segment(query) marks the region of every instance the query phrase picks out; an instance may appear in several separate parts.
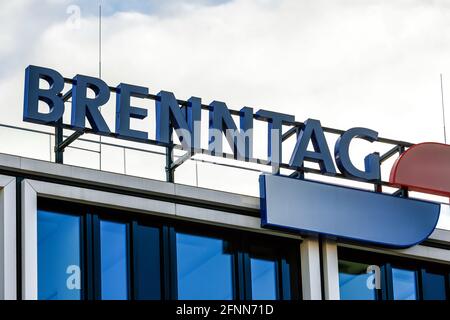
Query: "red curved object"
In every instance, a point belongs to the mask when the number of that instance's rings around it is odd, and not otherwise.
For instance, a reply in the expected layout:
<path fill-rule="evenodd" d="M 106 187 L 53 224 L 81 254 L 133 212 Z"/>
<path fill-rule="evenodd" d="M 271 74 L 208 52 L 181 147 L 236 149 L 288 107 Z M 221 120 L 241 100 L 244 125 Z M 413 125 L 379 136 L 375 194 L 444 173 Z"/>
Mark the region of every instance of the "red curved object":
<path fill-rule="evenodd" d="M 414 145 L 407 150 L 398 158 L 391 169 L 390 178 L 390 183 L 398 187 L 406 188 L 409 190 L 450 197 L 450 145 L 428 142 Z"/>

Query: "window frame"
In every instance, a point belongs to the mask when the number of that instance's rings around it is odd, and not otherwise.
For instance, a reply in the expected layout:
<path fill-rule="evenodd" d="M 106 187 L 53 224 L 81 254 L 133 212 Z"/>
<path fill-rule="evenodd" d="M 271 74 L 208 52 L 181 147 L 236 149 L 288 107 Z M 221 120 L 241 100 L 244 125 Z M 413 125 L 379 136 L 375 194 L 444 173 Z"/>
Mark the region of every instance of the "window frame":
<path fill-rule="evenodd" d="M 189 234 L 224 239 L 228 241 L 233 251 L 233 300 L 251 300 L 251 292 L 250 250 L 247 243 L 263 246 L 269 242 L 279 254 L 276 260 L 277 271 L 277 300 L 297 300 L 301 298 L 300 250 L 286 250 L 285 245 L 289 248 L 298 248 L 301 240 L 285 238 L 273 235 L 265 235 L 243 230 L 238 230 L 225 227 L 152 215 L 138 213 L 131 211 L 109 208 L 101 205 L 76 203 L 69 200 L 52 199 L 37 196 L 37 210 L 47 210 L 63 214 L 74 214 L 81 217 L 80 221 L 81 261 L 82 286 L 81 299 L 86 300 L 101 299 L 100 233 L 100 220 L 125 223 L 127 227 L 128 298 L 133 300 L 137 298 L 136 281 L 136 258 L 134 254 L 135 229 L 137 225 L 155 227 L 159 229 L 160 244 L 161 300 L 177 300 L 177 268 L 176 233 L 181 232 Z M 289 277 L 286 275 L 288 259 L 292 262 Z M 288 290 L 286 280 L 290 279 Z"/>
<path fill-rule="evenodd" d="M 81 213 L 83 207 L 81 204 L 75 203 L 69 208 L 71 209 L 62 210 L 58 208 L 53 204 L 51 202 L 43 201 L 43 199 L 38 197 L 37 200 L 37 213 L 38 215 L 40 210 L 45 211 L 53 213 L 74 216 L 80 218 L 79 234 L 80 238 L 80 264 L 81 280 L 80 300 L 86 299 L 89 290 L 86 286 L 87 282 L 86 274 L 87 266 L 87 255 L 86 257 L 87 242 L 84 237 L 85 233 L 86 216 Z M 78 211 L 74 209 L 77 207 Z M 38 219 L 36 216 L 36 220 Z"/>
<path fill-rule="evenodd" d="M 173 242 L 175 242 L 176 233 L 180 232 L 193 235 L 224 239 L 229 242 L 230 246 L 234 250 L 233 261 L 234 265 L 233 272 L 233 300 L 252 300 L 250 253 L 249 243 L 264 248 L 265 243 L 270 240 L 271 245 L 277 249 L 284 257 L 277 257 L 277 300 L 301 300 L 301 273 L 300 254 L 299 249 L 294 253 L 284 247 L 294 248 L 299 247 L 300 241 L 293 239 L 282 238 L 270 235 L 257 234 L 242 230 L 230 229 L 213 225 L 200 224 L 189 221 L 173 221 Z M 177 281 L 176 266 L 176 246 L 174 248 L 172 261 L 175 265 L 172 265 L 175 282 Z M 288 256 L 293 264 L 288 277 L 286 273 L 286 266 L 282 267 L 283 263 L 286 264 L 288 259 L 285 257 Z M 289 286 L 289 299 L 287 298 L 288 294 L 287 278 L 290 279 Z M 177 299 L 178 287 L 175 292 L 174 299 Z"/>
<path fill-rule="evenodd" d="M 448 302 L 450 299 L 450 265 L 423 260 L 407 258 L 388 254 L 370 252 L 365 250 L 342 247 L 338 246 L 338 261 L 343 260 L 368 264 L 378 265 L 381 270 L 381 290 L 377 290 L 377 300 L 394 300 L 393 279 L 392 268 L 405 269 L 403 270 L 415 271 L 415 280 L 417 300 L 423 300 L 423 283 L 422 272 L 429 272 L 444 275 L 445 279 L 446 299 Z"/>
<path fill-rule="evenodd" d="M 95 300 L 102 300 L 102 278 L 101 255 L 101 222 L 104 221 L 114 223 L 120 223 L 125 225 L 126 239 L 126 257 L 127 279 L 127 300 L 130 300 L 134 298 L 133 281 L 134 272 L 131 272 L 134 268 L 132 256 L 132 251 L 131 247 L 133 244 L 131 241 L 131 225 L 132 221 L 127 221 L 119 217 L 114 216 L 104 212 L 93 213 L 97 211 L 95 209 L 94 212 L 87 211 L 92 217 L 93 238 L 92 247 L 94 260 L 94 264 L 93 268 L 95 285 L 94 286 L 94 294 Z"/>

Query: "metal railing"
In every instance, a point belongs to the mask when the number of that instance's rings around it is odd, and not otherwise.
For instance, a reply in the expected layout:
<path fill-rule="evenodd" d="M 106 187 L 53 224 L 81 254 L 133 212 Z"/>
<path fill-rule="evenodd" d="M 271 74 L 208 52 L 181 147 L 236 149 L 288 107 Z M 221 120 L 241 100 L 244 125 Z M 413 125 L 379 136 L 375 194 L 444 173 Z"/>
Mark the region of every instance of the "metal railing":
<path fill-rule="evenodd" d="M 179 157 L 174 156 L 174 150 L 182 150 L 182 145 L 174 144 L 172 140 L 167 143 L 163 143 L 159 141 L 148 139 L 144 140 L 121 136 L 115 133 L 108 133 L 106 136 L 130 141 L 147 143 L 152 145 L 164 147 L 165 149 L 166 165 L 165 169 L 166 173 L 166 180 L 169 182 L 175 182 L 174 175 L 176 168 L 183 164 L 187 160 L 192 159 L 193 154 L 214 155 L 208 149 L 191 150 L 187 151 L 183 156 Z M 65 148 L 70 146 L 71 143 L 77 140 L 82 141 L 80 137 L 84 134 L 100 134 L 89 128 L 86 128 L 81 131 L 75 131 L 64 139 L 63 134 L 63 129 L 74 130 L 71 126 L 62 122 L 62 119 L 55 128 L 55 162 L 63 163 L 63 153 Z M 249 158 L 244 161 L 270 167 L 273 173 L 279 173 L 281 169 L 291 170 L 293 175 L 302 175 L 306 173 L 318 174 L 322 174 L 319 170 L 305 166 L 294 168 L 285 163 L 273 164 L 269 160 L 257 158 Z M 377 142 L 394 146 L 389 151 L 381 156 L 381 162 L 384 162 L 396 154 L 402 152 L 413 144 L 408 142 L 379 137 Z M 304 126 L 304 122 L 292 121 L 284 121 L 283 124 L 291 127 L 282 136 L 282 141 L 285 141 L 300 131 Z M 341 135 L 346 131 L 327 127 L 322 127 L 324 132 L 337 135 Z M 381 180 L 373 182 L 375 191 L 381 191 L 382 186 L 389 186 L 389 182 Z M 72 94 L 72 89 L 70 89 L 64 94 L 60 94 L 63 101 L 68 102 Z M 150 100 L 159 101 L 160 96 L 152 94 L 148 94 L 141 97 Z M 267 122 L 271 121 L 271 119 L 263 117 L 257 114 L 253 114 L 254 119 Z M 345 179 L 356 180 L 340 173 L 332 174 L 333 177 Z M 233 159 L 235 154 L 226 153 L 222 153 L 222 158 Z M 178 106 L 189 106 L 188 102 L 184 100 L 177 100 Z M 229 109 L 230 114 L 236 116 L 240 116 L 240 111 Z M 64 83 L 74 85 L 74 80 L 69 78 L 64 78 Z M 209 111 L 211 107 L 209 105 L 201 104 L 201 109 Z M 117 88 L 108 86 L 110 92 L 117 93 Z M 242 169 L 248 170 L 248 166 L 240 165 L 236 166 Z M 109 144 L 107 145 L 128 148 L 121 145 Z M 214 160 L 209 163 L 218 164 Z M 108 144 L 101 142 L 100 146 Z"/>
<path fill-rule="evenodd" d="M 162 156 L 166 156 L 165 147 L 161 147 L 163 151 L 152 150 L 108 142 L 95 140 L 79 137 L 77 141 L 117 148 L 122 150 L 124 157 L 123 174 L 127 174 L 126 162 L 126 151 L 129 150 Z M 55 138 L 55 133 L 34 129 L 5 124 L 0 123 L 0 128 L 3 128 L 20 131 L 48 136 L 48 155 L 49 153 L 48 161 L 52 162 L 55 157 L 53 156 L 55 151 L 55 145 L 51 140 Z M 201 163 L 206 163 L 214 165 L 221 166 L 255 172 L 265 172 L 260 170 L 240 165 L 226 164 L 210 160 L 190 158 L 190 160 Z M 97 154 L 101 157 L 101 151 L 92 149 L 71 144 L 64 147 L 68 148 Z M 175 161 L 184 157 L 183 155 L 174 155 Z M 65 134 L 62 138 L 68 138 L 72 135 Z M 174 148 L 182 150 L 178 145 Z M 180 162 L 177 167 L 182 164 Z M 199 174 L 196 171 L 196 176 Z M 0 146 L 0 153 L 2 151 Z M 198 183 L 196 183 L 197 187 Z"/>
<path fill-rule="evenodd" d="M 122 149 L 124 158 L 123 174 L 127 174 L 127 169 L 126 165 L 127 159 L 127 150 L 131 150 L 161 156 L 167 156 L 167 152 L 168 146 L 161 145 L 155 143 L 156 146 L 162 149 L 161 151 L 153 150 L 126 145 L 96 140 L 85 138 L 80 135 L 75 139 L 63 147 L 98 154 L 101 158 L 101 151 L 70 144 L 75 141 L 118 148 Z M 252 168 L 245 162 L 239 161 L 238 164 L 223 163 L 209 159 L 198 159 L 194 158 L 187 152 L 183 155 L 178 155 L 174 154 L 171 164 L 173 171 L 187 160 L 191 160 L 200 163 L 205 163 L 232 168 L 255 172 L 270 172 L 272 164 L 269 160 L 254 158 L 248 159 L 248 163 L 257 164 L 270 167 L 267 171 L 258 169 Z M 56 133 L 40 130 L 15 126 L 6 124 L 0 124 L 0 128 L 4 128 L 49 136 L 49 161 L 53 160 L 52 154 L 56 152 Z M 380 138 L 378 142 L 394 145 L 389 151 L 380 156 L 380 162 L 382 163 L 394 156 L 401 153 L 408 147 L 412 145 L 411 143 L 389 139 Z M 303 167 L 292 169 L 288 164 L 280 163 L 279 168 L 286 169 L 295 174 L 300 172 L 305 173 L 318 174 L 322 175 L 320 170 L 308 167 Z M 294 122 L 292 127 L 283 135 L 282 140 L 285 141 L 295 133 L 304 124 L 300 122 Z M 380 180 L 382 181 L 373 182 L 375 190 L 380 191 L 380 186 L 389 186 L 389 182 Z M 341 134 L 345 131 L 325 127 L 323 131 L 334 134 Z M 330 176 L 343 179 L 350 179 L 341 173 L 337 173 Z M 206 149 L 201 149 L 197 154 L 211 155 L 210 151 Z M 234 154 L 223 153 L 223 158 L 234 159 Z M 62 134 L 63 143 L 74 134 Z M 172 148 L 176 150 L 182 150 L 181 146 L 176 144 L 172 144 Z M 62 125 L 62 128 L 73 131 L 68 125 Z M 84 132 L 87 134 L 91 133 L 92 129 L 88 129 Z M 151 139 L 150 144 L 154 145 Z M 51 143 L 54 138 L 55 143 Z M 218 158 L 211 156 L 212 159 Z M 197 170 L 196 176 L 199 174 Z"/>
<path fill-rule="evenodd" d="M 250 163 L 256 163 L 268 168 L 267 170 L 250 167 L 247 162 L 237 161 L 234 163 L 221 163 L 219 158 L 213 156 L 203 159 L 187 156 L 188 152 L 185 154 L 173 154 L 171 160 L 174 165 L 174 169 L 180 166 L 187 160 L 195 162 L 195 182 L 191 185 L 202 187 L 199 183 L 199 173 L 198 164 L 208 164 L 255 173 L 270 173 L 272 169 L 270 161 L 262 159 L 250 159 Z M 77 142 L 107 146 L 120 149 L 123 153 L 123 174 L 128 174 L 127 167 L 128 150 L 151 154 L 167 158 L 168 149 L 167 146 L 156 146 L 159 150 L 150 150 L 143 148 L 104 141 L 94 140 L 79 136 L 76 140 Z M 0 123 L 0 128 L 2 128 L 34 134 L 44 135 L 48 137 L 48 161 L 55 161 L 54 155 L 56 144 L 56 140 L 55 133 L 31 128 L 27 128 Z M 380 156 L 381 165 L 393 157 L 403 152 L 412 145 L 411 143 L 381 138 L 379 142 L 393 146 Z M 387 181 L 381 181 L 370 182 L 364 181 L 367 188 L 372 184 L 374 192 L 388 192 L 394 195 L 401 196 L 408 196 L 407 190 L 395 188 L 383 189 L 383 186 L 392 187 Z M 323 176 L 320 170 L 307 167 L 292 169 L 286 164 L 280 164 L 280 167 L 293 176 L 306 173 L 310 174 Z M 73 144 L 69 144 L 64 148 L 69 148 L 86 152 L 94 153 L 101 158 L 101 151 Z M 327 176 L 333 179 L 333 183 L 340 184 L 339 180 L 344 179 L 355 182 L 354 179 L 347 177 L 340 173 Z M 296 123 L 294 127 L 290 128 L 283 136 L 283 142 L 290 136 L 296 133 L 301 123 Z M 344 132 L 339 130 L 324 128 L 324 131 L 333 134 L 341 134 Z M 173 144 L 172 148 L 178 151 L 182 150 L 181 146 Z M 233 154 L 224 153 L 224 158 L 233 159 Z M 199 153 L 203 154 L 210 155 L 210 151 L 202 149 Z M 61 138 L 66 139 L 74 134 L 63 134 Z M 236 192 L 235 189 L 230 187 L 229 192 Z M 450 225 L 442 228 L 450 229 Z M 1 148 L 0 143 L 0 152 L 5 152 Z M 166 161 L 166 169 L 168 164 Z M 450 217 L 446 218 L 450 221 Z"/>

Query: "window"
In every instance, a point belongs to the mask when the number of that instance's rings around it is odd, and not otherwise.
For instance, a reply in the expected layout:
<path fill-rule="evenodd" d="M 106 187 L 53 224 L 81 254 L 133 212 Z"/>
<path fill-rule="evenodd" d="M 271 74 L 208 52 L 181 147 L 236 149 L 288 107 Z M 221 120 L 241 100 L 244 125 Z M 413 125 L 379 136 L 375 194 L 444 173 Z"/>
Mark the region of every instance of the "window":
<path fill-rule="evenodd" d="M 338 247 L 340 296 L 342 300 L 380 299 L 391 300 L 444 300 L 448 299 L 448 288 L 450 284 L 450 266 L 424 261 L 415 260 L 357 250 Z M 379 277 L 380 288 L 370 290 L 374 283 L 375 277 Z"/>
<path fill-rule="evenodd" d="M 178 295 L 178 299 L 204 299 L 227 300 L 233 299 L 233 258 L 228 248 L 229 246 L 226 241 L 219 239 L 187 234 L 181 233 L 176 233 L 177 259 Z"/>
<path fill-rule="evenodd" d="M 238 299 L 257 300 L 298 299 L 299 293 L 298 272 L 299 272 L 297 256 L 288 252 L 296 253 L 295 246 L 298 242 L 289 240 L 284 241 L 271 237 L 264 237 L 245 235 L 233 231 L 227 232 L 211 229 L 206 234 L 198 228 L 189 229 L 176 230 L 176 266 L 178 299 L 218 299 L 225 300 Z"/>
<path fill-rule="evenodd" d="M 392 268 L 393 292 L 394 300 L 414 300 L 418 299 L 417 289 L 416 282 L 417 281 L 416 277 L 416 273 L 415 271 L 396 268 Z"/>
<path fill-rule="evenodd" d="M 161 299 L 162 282 L 161 277 L 161 253 L 160 228 L 154 226 L 142 225 L 133 222 L 134 264 L 135 292 L 135 298 L 139 300 L 157 300 Z"/>
<path fill-rule="evenodd" d="M 339 260 L 339 276 L 340 298 L 342 300 L 373 300 L 377 299 L 376 290 L 373 285 L 373 274 L 367 272 L 369 265 L 361 263 L 343 260 Z"/>
<path fill-rule="evenodd" d="M 283 246 L 267 246 L 267 239 L 262 238 L 258 239 L 257 238 L 244 240 L 244 264 L 249 264 L 251 294 L 247 295 L 247 299 L 258 300 L 289 300 L 292 298 L 293 288 L 298 287 L 298 280 L 294 269 L 298 268 L 295 256 L 292 256 L 292 250 L 285 250 Z"/>
<path fill-rule="evenodd" d="M 101 298 L 104 300 L 124 300 L 128 299 L 128 276 L 129 272 L 128 267 L 128 253 L 127 228 L 126 224 L 101 220 L 100 223 L 100 244 L 101 252 L 100 256 L 101 274 Z"/>
<path fill-rule="evenodd" d="M 299 299 L 299 256 L 297 240 L 283 239 L 216 227 L 135 214 L 109 209 L 38 198 L 38 299 L 102 299 L 106 300 L 213 299 L 227 300 L 260 299 Z"/>
<path fill-rule="evenodd" d="M 423 300 L 446 300 L 447 296 L 446 291 L 446 276 L 443 274 L 434 273 L 423 270 L 422 273 Z"/>
<path fill-rule="evenodd" d="M 48 211 L 39 210 L 37 216 L 38 256 L 38 299 L 49 300 L 74 300 L 81 299 L 82 280 L 81 277 L 81 263 L 80 228 L 81 218 L 78 216 L 61 214 Z"/>
<path fill-rule="evenodd" d="M 261 259 L 255 258 L 250 258 L 251 266 L 251 275 L 252 297 L 253 300 L 277 300 L 277 265 L 276 261 L 272 260 Z"/>

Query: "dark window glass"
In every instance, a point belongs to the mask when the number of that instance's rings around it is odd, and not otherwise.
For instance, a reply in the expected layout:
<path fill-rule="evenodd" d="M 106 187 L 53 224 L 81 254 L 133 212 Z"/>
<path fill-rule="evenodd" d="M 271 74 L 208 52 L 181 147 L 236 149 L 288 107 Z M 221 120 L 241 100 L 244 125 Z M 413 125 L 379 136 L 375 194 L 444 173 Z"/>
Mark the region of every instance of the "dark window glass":
<path fill-rule="evenodd" d="M 244 297 L 256 299 L 297 299 L 299 295 L 298 262 L 298 252 L 291 256 L 282 248 L 289 247 L 288 242 L 267 237 L 249 236 L 233 233 L 235 237 L 231 238 L 231 232 L 221 238 L 223 233 L 213 234 L 208 231 L 208 237 L 196 234 L 174 233 L 170 224 L 166 224 L 116 212 L 122 222 L 107 220 L 103 214 L 111 211 L 83 205 L 39 199 L 38 223 L 38 299 L 94 299 L 115 300 L 136 299 L 155 300 L 164 298 L 162 293 L 182 299 L 210 299 L 227 300 Z M 64 208 L 65 213 L 58 213 L 60 208 Z M 294 249 L 299 243 L 292 241 Z M 176 268 L 177 273 L 171 273 Z"/>
<path fill-rule="evenodd" d="M 227 249 L 228 245 L 226 240 L 181 233 L 176 233 L 178 294 L 178 299 L 205 299 L 209 300 L 214 299 L 225 300 L 229 300 L 233 299 L 233 258 Z"/>
<path fill-rule="evenodd" d="M 81 284 L 80 251 L 80 217 L 39 210 L 37 216 L 38 257 L 38 299 L 47 300 L 76 300 L 81 298 Z"/>
<path fill-rule="evenodd" d="M 273 300 L 277 299 L 277 278 L 276 273 L 277 269 L 277 265 L 276 261 L 272 260 L 261 259 L 255 258 L 250 258 L 251 270 L 252 296 L 252 300 Z"/>
<path fill-rule="evenodd" d="M 339 260 L 339 275 L 340 297 L 341 300 L 376 300 L 376 289 L 369 285 L 373 283 L 374 273 L 367 273 L 368 264 L 357 263 L 343 260 Z"/>
<path fill-rule="evenodd" d="M 134 231 L 135 232 L 134 239 L 135 269 L 135 274 L 136 298 L 140 300 L 156 300 L 161 299 L 161 286 L 160 245 L 160 233 L 159 228 L 139 225 L 136 224 Z"/>
<path fill-rule="evenodd" d="M 281 259 L 281 265 L 280 263 L 281 271 L 281 275 L 280 273 L 281 278 L 279 282 L 281 284 L 282 296 L 278 299 L 288 300 L 295 299 L 298 293 L 297 288 L 298 290 L 298 279 L 297 277 L 299 268 L 295 262 L 295 256 L 285 257 L 288 259 Z"/>
<path fill-rule="evenodd" d="M 119 223 L 106 221 L 100 221 L 100 241 L 101 253 L 100 257 L 101 261 L 101 298 L 105 300 L 123 300 L 128 299 L 128 274 L 127 251 L 127 225 L 123 223 Z"/>
<path fill-rule="evenodd" d="M 393 290 L 394 300 L 416 300 L 418 297 L 417 293 L 416 278 L 416 273 L 415 271 L 396 268 L 392 268 Z"/>
<path fill-rule="evenodd" d="M 445 275 L 433 273 L 426 272 L 422 272 L 422 278 L 423 300 L 446 300 L 446 279 Z"/>

